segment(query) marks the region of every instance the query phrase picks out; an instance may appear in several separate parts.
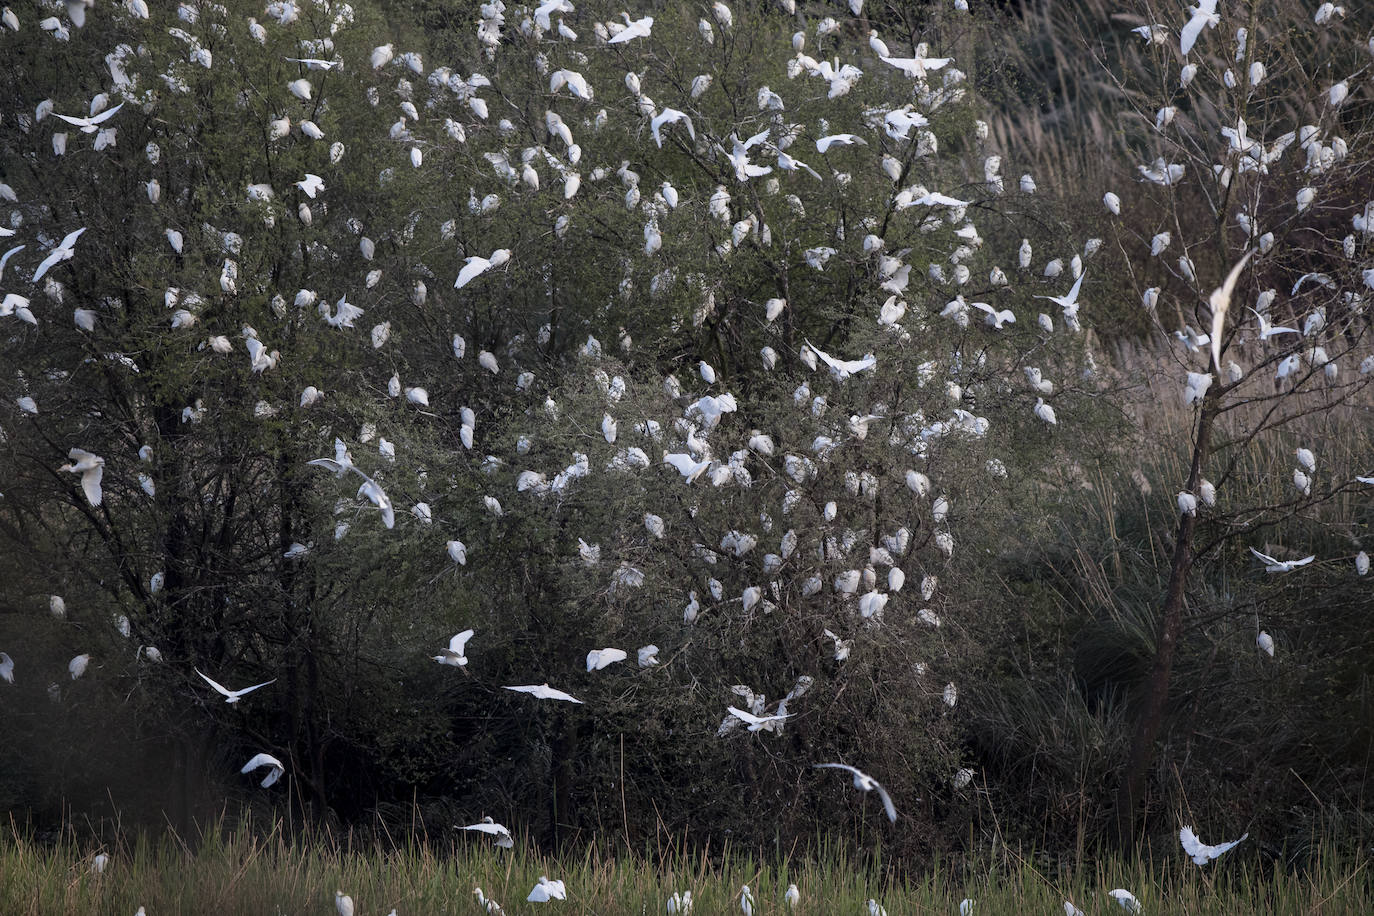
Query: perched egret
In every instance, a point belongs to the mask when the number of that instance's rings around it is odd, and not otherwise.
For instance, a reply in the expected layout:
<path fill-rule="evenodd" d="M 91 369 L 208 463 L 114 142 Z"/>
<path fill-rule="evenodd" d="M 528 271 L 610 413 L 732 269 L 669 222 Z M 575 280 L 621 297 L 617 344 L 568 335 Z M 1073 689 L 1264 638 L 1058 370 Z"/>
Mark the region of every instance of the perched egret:
<path fill-rule="evenodd" d="M 71 679 L 75 680 L 79 678 L 83 675 L 87 668 L 91 659 L 91 655 L 87 653 L 75 656 L 69 663 L 68 668 Z"/>

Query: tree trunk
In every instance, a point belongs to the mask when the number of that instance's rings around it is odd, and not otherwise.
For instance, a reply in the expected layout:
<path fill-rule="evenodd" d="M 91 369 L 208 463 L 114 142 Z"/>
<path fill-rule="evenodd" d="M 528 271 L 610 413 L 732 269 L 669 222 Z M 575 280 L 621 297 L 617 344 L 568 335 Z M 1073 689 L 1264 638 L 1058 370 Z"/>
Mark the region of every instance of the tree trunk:
<path fill-rule="evenodd" d="M 1134 838 L 1137 814 L 1142 801 L 1146 774 L 1153 760 L 1155 744 L 1162 726 L 1175 650 L 1182 629 L 1187 581 L 1192 565 L 1196 515 L 1181 513 L 1176 538 L 1168 584 L 1163 604 L 1156 653 L 1147 682 L 1126 765 L 1119 784 L 1115 801 L 1115 823 L 1118 842 L 1124 845 Z M 1195 492 L 1202 477 L 1202 470 L 1210 451 L 1210 438 L 1216 415 L 1217 389 L 1214 385 L 1205 397 L 1199 418 L 1190 471 L 1186 487 L 1188 492 Z"/>

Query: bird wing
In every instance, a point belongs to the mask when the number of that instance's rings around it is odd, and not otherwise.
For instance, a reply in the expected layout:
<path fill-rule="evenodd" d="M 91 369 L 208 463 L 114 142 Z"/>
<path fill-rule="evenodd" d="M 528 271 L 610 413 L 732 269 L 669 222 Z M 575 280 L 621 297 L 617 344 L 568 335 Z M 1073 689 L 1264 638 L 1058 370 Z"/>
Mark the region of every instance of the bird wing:
<path fill-rule="evenodd" d="M 1209 303 L 1212 309 L 1211 343 L 1214 365 L 1220 370 L 1220 360 L 1221 338 L 1226 313 L 1229 308 L 1232 295 L 1240 274 L 1254 253 L 1255 249 L 1251 249 L 1232 267 L 1221 287 L 1214 290 L 1209 297 Z"/>
<path fill-rule="evenodd" d="M 46 273 L 51 267 L 63 260 L 65 256 L 69 256 L 69 252 L 64 252 L 61 247 L 53 249 L 43 261 L 41 262 L 34 275 L 31 282 L 36 284 Z"/>
<path fill-rule="evenodd" d="M 750 725 L 755 725 L 767 720 L 732 706 L 727 707 L 729 713 Z"/>
<path fill-rule="evenodd" d="M 81 482 L 84 494 L 92 506 L 101 506 L 103 496 L 102 491 L 103 464 L 98 464 L 82 473 Z"/>
<path fill-rule="evenodd" d="M 1272 557 L 1258 551 L 1251 546 L 1250 552 L 1263 562 L 1270 565 L 1278 565 L 1279 561 Z"/>
<path fill-rule="evenodd" d="M 875 781 L 874 787 L 878 793 L 883 805 L 889 821 L 895 823 L 897 819 L 897 813 L 894 805 L 889 795 L 883 786 Z"/>
<path fill-rule="evenodd" d="M 245 774 L 262 766 L 269 766 L 282 768 L 281 762 L 273 756 L 265 753 L 258 753 L 253 757 L 242 767 L 240 772 Z"/>
<path fill-rule="evenodd" d="M 1185 852 L 1189 855 L 1195 858 L 1206 848 L 1205 846 L 1196 835 L 1190 826 L 1183 826 L 1179 832 L 1179 838 Z"/>
<path fill-rule="evenodd" d="M 233 692 L 239 697 L 275 682 L 276 678 L 274 679 Z"/>
<path fill-rule="evenodd" d="M 200 676 L 219 693 L 226 697 L 233 697 L 233 692 L 224 687 L 220 684 L 202 673 L 198 669 L 194 669 L 199 676 Z"/>
<path fill-rule="evenodd" d="M 1299 560 L 1287 561 L 1287 566 L 1294 567 L 1306 565 L 1314 561 L 1316 555 L 1310 555 Z"/>
<path fill-rule="evenodd" d="M 474 634 L 474 630 L 469 628 L 453 636 L 449 642 L 449 650 L 460 655 L 463 653 L 466 643 Z"/>
<path fill-rule="evenodd" d="M 7 263 L 12 256 L 25 249 L 27 245 L 19 245 L 8 249 L 0 259 L 0 278 L 3 278 L 3 272 Z"/>

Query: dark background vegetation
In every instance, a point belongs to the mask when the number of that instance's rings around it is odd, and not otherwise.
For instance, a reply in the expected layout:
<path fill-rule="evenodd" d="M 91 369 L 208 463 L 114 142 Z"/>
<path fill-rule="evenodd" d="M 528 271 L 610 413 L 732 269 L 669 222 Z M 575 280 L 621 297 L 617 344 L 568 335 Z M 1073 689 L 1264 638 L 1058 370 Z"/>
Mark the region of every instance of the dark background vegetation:
<path fill-rule="evenodd" d="M 1160 154 L 1152 113 L 1167 102 L 1207 137 L 1227 120 L 1203 95 L 1176 93 L 1176 66 L 1128 31 L 1145 20 L 1093 1 L 950 9 L 950 4 L 868 4 L 842 47 L 870 76 L 825 114 L 836 126 L 885 95 L 863 37 L 872 26 L 903 56 L 917 40 L 954 57 L 977 92 L 934 125 L 954 173 L 928 176 L 932 187 L 975 191 L 984 151 L 1000 152 L 1009 191 L 974 208 L 987 247 L 1010 273 L 1019 239 L 1068 256 L 1089 236 L 1105 239 L 1084 290 L 1099 379 L 1079 384 L 1081 352 L 1048 353 L 1067 390 L 1053 434 L 989 378 L 981 388 L 1010 477 L 990 482 L 980 447 L 951 445 L 925 470 L 956 499 L 959 548 L 947 562 L 930 548 L 926 510 L 899 505 L 903 467 L 868 443 L 825 472 L 838 493 L 844 469 L 876 471 L 893 497 L 874 516 L 911 525 L 923 547 L 905 588 L 938 574 L 938 631 L 903 609 L 837 664 L 821 631 L 835 615 L 789 597 L 752 621 L 711 610 L 692 628 L 682 623 L 696 533 L 654 547 L 637 520 L 655 510 L 676 530 L 720 531 L 782 498 L 781 475 L 732 500 L 701 501 L 661 466 L 632 479 L 595 472 L 557 504 L 519 497 L 479 469 L 483 454 L 514 457 L 517 435 L 536 432 L 538 466 L 559 469 L 594 440 L 604 404 L 580 347 L 590 333 L 604 344 L 603 371 L 632 381 L 619 421 L 681 415 L 658 381 L 670 372 L 687 382 L 701 353 L 784 439 L 800 367 L 764 373 L 755 354 L 770 335 L 747 310 L 777 293 L 773 253 L 741 245 L 716 289 L 717 316 L 693 326 L 699 295 L 686 283 L 660 299 L 621 299 L 611 252 L 639 253 L 642 219 L 626 213 L 614 175 L 576 209 L 579 230 L 555 242 L 550 199 L 504 190 L 499 222 L 468 213 L 468 189 L 493 180 L 476 148 L 425 142 L 426 169 L 410 170 L 403 145 L 387 142 L 397 70 L 375 78 L 362 61 L 386 40 L 463 74 L 488 71 L 506 93 L 498 115 L 522 119 L 516 147 L 541 141 L 543 76 L 483 59 L 472 41 L 475 4 L 362 4 L 336 40 L 345 75 L 308 74 L 330 104 L 309 109 L 284 94 L 299 48 L 275 26 L 264 49 L 241 26 L 260 7 L 231 1 L 213 72 L 184 68 L 191 91 L 121 112 L 117 149 L 52 158 L 31 113 L 41 98 L 74 113 L 109 83 L 102 56 L 140 27 L 117 16 L 62 43 L 34 40 L 37 6 L 15 6 L 29 30 L 2 36 L 0 178 L 16 190 L 25 222 L 56 238 L 77 224 L 91 226 L 62 282 L 67 300 L 34 329 L 6 318 L 0 420 L 0 647 L 16 658 L 16 684 L 0 686 L 0 802 L 25 830 L 175 828 L 253 808 L 284 813 L 296 824 L 437 837 L 488 814 L 544 846 L 593 843 L 631 853 L 721 841 L 775 855 L 832 835 L 863 849 L 879 841 L 913 864 L 997 841 L 1072 857 L 1106 842 L 1156 639 L 1196 415 L 1181 404 L 1172 331 L 1196 319 L 1186 284 L 1148 257 L 1149 239 L 1167 223 L 1195 228 L 1198 275 L 1220 276 L 1234 255 L 1203 192 L 1169 195 L 1136 180 L 1135 166 Z M 1250 833 L 1254 856 L 1297 855 L 1318 837 L 1368 842 L 1373 734 L 1374 597 L 1349 558 L 1371 545 L 1374 497 L 1333 485 L 1308 502 L 1291 500 L 1291 452 L 1312 446 L 1327 482 L 1374 472 L 1374 424 L 1368 392 L 1327 398 L 1312 384 L 1294 422 L 1252 441 L 1224 424 L 1225 492 L 1256 521 L 1204 517 L 1166 709 L 1133 836 L 1172 837 L 1181 820 L 1206 824 L 1209 838 Z M 1355 57 L 1374 21 L 1355 3 L 1339 28 L 1316 29 L 1305 5 L 1257 3 L 1251 42 L 1276 48 L 1275 84 L 1249 114 L 1256 135 L 1333 117 L 1305 104 Z M 1350 275 L 1331 250 L 1369 193 L 1371 91 L 1366 76 L 1338 117 L 1352 147 L 1321 221 L 1293 222 L 1243 297 L 1311 269 Z M 796 275 L 784 341 L 858 355 L 873 342 L 861 266 Z M 334 509 L 353 489 L 304 464 L 351 442 L 371 422 L 403 453 L 384 480 L 397 505 L 397 531 L 383 531 L 372 510 Z M 752 25 L 711 48 L 746 102 L 760 83 L 795 92 L 775 54 L 800 21 L 763 2 L 734 5 Z M 592 134 L 567 115 L 597 164 L 632 160 L 648 197 L 665 177 L 700 201 L 716 181 L 682 146 L 644 157 L 647 128 Z M 816 679 L 782 736 L 714 735 L 735 683 L 781 697 L 803 673 Z M 370 309 L 353 336 L 275 317 L 270 300 L 305 287 Z M 206 294 L 202 323 L 234 338 L 236 351 L 221 361 L 166 331 L 168 285 Z M 665 233 L 665 255 L 684 274 L 709 272 L 722 227 L 685 215 Z M 904 816 L 892 829 L 872 802 L 809 764 L 842 758 L 881 778 Z M 94 510 L 58 467 L 73 444 L 107 456 L 106 506 Z M 516 249 L 510 270 L 471 296 L 450 289 L 461 256 Z M 822 243 L 847 201 L 814 193 L 810 220 L 770 217 L 802 247 Z M 854 383 L 837 411 L 908 396 L 917 358 L 904 371 Z M 238 298 L 215 296 L 221 259 L 211 227 L 245 234 Z M 599 54 L 585 69 L 615 119 L 629 110 L 621 62 Z M 248 322 L 284 353 L 281 370 L 250 376 L 237 328 Z M 320 123 L 327 141 L 269 143 L 267 119 L 284 110 Z M 655 589 L 619 597 L 605 587 L 616 556 L 640 557 Z M 1294 576 L 1267 576 L 1245 548 L 1278 546 L 1319 560 Z M 389 374 L 429 382 L 434 412 L 400 409 L 382 393 Z M 327 174 L 313 227 L 301 226 L 288 185 L 307 170 Z M 660 34 L 690 34 L 707 8 L 641 4 Z M 260 749 L 289 761 L 281 787 L 266 792 L 236 770 Z M 271 230 L 239 200 L 250 181 L 271 181 L 284 199 Z M 435 665 L 428 657 L 466 626 L 476 629 L 465 672 Z M 278 681 L 232 708 L 207 692 L 194 667 L 232 685 Z M 500 686 L 549 680 L 586 705 L 537 704 Z M 592 676 L 579 671 L 584 651 L 605 644 L 625 647 L 632 661 Z M 157 498 L 141 500 L 131 455 L 153 442 Z M 729 96 L 703 99 L 699 126 L 729 134 Z M 165 9 L 145 39 L 153 57 L 177 52 Z M 102 313 L 94 339 L 71 329 L 66 310 L 83 302 Z M 607 558 L 591 572 L 568 547 L 595 530 Z M 1179 309 L 1151 320 L 1139 291 L 1159 284 Z M 385 313 L 396 343 L 376 352 L 356 342 Z M 479 413 L 478 449 L 459 445 L 459 404 Z M 308 415 L 292 406 L 305 383 L 327 391 L 325 407 Z M 363 262 L 348 215 L 378 244 L 376 263 Z M 578 32 L 619 10 L 579 2 Z M 855 158 L 855 201 L 883 178 Z M 662 667 L 633 669 L 634 648 L 658 643 Z M 443 553 L 449 536 L 469 544 L 469 565 L 457 569 Z M 187 254 L 176 257 L 161 237 L 168 224 L 187 233 Z M 82 651 L 94 656 L 85 678 L 68 680 L 65 662 Z M 1026 334 L 1033 314 L 1030 281 L 1014 292 Z M 104 356 L 115 342 L 141 366 L 135 377 Z M 1302 176 L 1273 177 L 1273 198 L 1291 200 Z M 986 151 L 967 138 L 975 116 L 992 124 Z M 408 513 L 424 497 L 437 508 L 432 531 Z M 320 160 L 334 138 L 349 149 L 331 172 Z M 371 107 L 356 80 L 379 84 L 388 102 Z M 475 366 L 481 348 L 499 355 L 499 377 Z M 1272 660 L 1254 649 L 1262 627 L 1280 647 Z M 508 12 L 509 56 L 529 59 Z M 30 389 L 41 404 L 35 419 L 13 406 Z M 807 23 L 842 10 L 799 2 Z M 513 389 L 519 366 L 537 373 L 530 393 Z M 295 540 L 315 545 L 301 562 L 281 557 Z M 353 292 L 374 266 L 385 272 L 376 290 Z M 499 520 L 480 509 L 488 492 L 507 505 Z M 1102 210 L 1105 189 L 1121 195 L 1121 218 Z M 544 397 L 558 400 L 566 423 L 546 421 Z M 454 362 L 449 337 L 461 330 L 469 355 Z M 254 419 L 259 399 L 282 405 L 275 418 Z M 1023 171 L 1036 176 L 1036 195 L 1014 192 Z M 427 282 L 429 304 L 410 305 L 415 280 Z M 958 706 L 939 701 L 946 681 L 959 683 Z M 727 595 L 755 581 L 731 568 Z M 637 291 L 660 267 L 634 264 Z M 146 198 L 147 178 L 160 178 L 162 202 Z M 52 594 L 65 597 L 66 618 L 48 613 Z M 938 313 L 937 291 L 910 292 Z M 182 422 L 199 398 L 208 419 Z"/>

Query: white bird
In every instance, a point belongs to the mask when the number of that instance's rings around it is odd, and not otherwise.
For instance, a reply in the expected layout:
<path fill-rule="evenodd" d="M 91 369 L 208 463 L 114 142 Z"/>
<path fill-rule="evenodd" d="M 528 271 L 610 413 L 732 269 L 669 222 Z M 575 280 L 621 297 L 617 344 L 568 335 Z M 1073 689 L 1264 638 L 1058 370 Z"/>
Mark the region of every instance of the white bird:
<path fill-rule="evenodd" d="M 1315 471 L 1315 466 L 1316 462 L 1314 453 L 1309 449 L 1304 447 L 1300 447 L 1295 450 L 1295 457 L 1300 464 L 1309 471 Z"/>
<path fill-rule="evenodd" d="M 79 237 L 86 231 L 86 227 L 82 227 L 67 234 L 56 247 L 52 249 L 44 260 L 38 266 L 31 282 L 35 284 L 54 266 L 63 261 L 70 260 L 74 255 L 74 246 Z"/>
<path fill-rule="evenodd" d="M 1275 644 L 1271 635 L 1262 630 L 1258 635 L 1256 641 L 1257 647 L 1271 657 L 1274 657 L 1275 648 Z"/>
<path fill-rule="evenodd" d="M 311 199 L 315 199 L 317 194 L 325 189 L 325 183 L 321 177 L 312 173 L 306 173 L 304 178 L 300 181 L 296 182 L 296 186 Z"/>
<path fill-rule="evenodd" d="M 526 901 L 533 902 L 547 902 L 553 899 L 566 900 L 566 892 L 563 880 L 553 880 L 541 875 L 538 881 L 528 896 Z"/>
<path fill-rule="evenodd" d="M 1123 908 L 1133 913 L 1137 913 L 1141 912 L 1141 903 L 1127 890 L 1118 888 L 1109 891 L 1109 896 L 1113 899 Z"/>
<path fill-rule="evenodd" d="M 773 723 L 780 723 L 792 714 L 784 714 L 764 716 L 758 716 L 730 705 L 727 709 L 730 714 L 746 723 L 749 732 L 756 732 L 760 730 L 773 731 Z"/>
<path fill-rule="evenodd" d="M 271 768 L 260 783 L 261 787 L 266 788 L 272 786 L 284 773 L 284 766 L 278 758 L 265 753 L 258 753 L 247 762 L 241 769 L 242 775 L 264 766 Z"/>
<path fill-rule="evenodd" d="M 460 271 L 454 285 L 455 288 L 462 288 L 478 276 L 491 269 L 502 266 L 509 261 L 512 253 L 510 249 L 496 249 L 488 258 L 473 256 L 465 258 L 465 265 Z"/>
<path fill-rule="evenodd" d="M 80 678 L 86 670 L 92 655 L 87 653 L 76 656 L 70 660 L 68 667 L 69 673 L 72 680 Z"/>
<path fill-rule="evenodd" d="M 1246 307 L 1256 316 L 1259 327 L 1259 339 L 1263 341 L 1275 336 L 1286 333 L 1300 333 L 1294 328 L 1274 326 L 1265 315 L 1257 311 L 1251 307 Z"/>
<path fill-rule="evenodd" d="M 602 670 L 612 664 L 627 659 L 627 653 L 623 650 L 616 648 L 606 648 L 602 649 L 594 649 L 588 652 L 586 659 L 587 672 Z"/>
<path fill-rule="evenodd" d="M 657 656 L 659 650 L 658 646 L 652 644 L 640 647 L 637 651 L 637 658 L 638 666 L 642 668 L 652 667 L 659 664 L 659 660 Z"/>
<path fill-rule="evenodd" d="M 1192 858 L 1193 862 L 1199 865 L 1205 865 L 1239 844 L 1249 837 L 1247 833 L 1237 840 L 1216 845 L 1205 845 L 1196 835 L 1191 826 L 1183 826 L 1179 832 L 1179 838 L 1185 852 Z"/>
<path fill-rule="evenodd" d="M 1053 407 L 1045 403 L 1043 398 L 1037 398 L 1037 402 L 1034 408 L 1035 417 L 1036 416 L 1045 422 L 1051 425 L 1057 425 L 1057 419 Z"/>
<path fill-rule="evenodd" d="M 238 702 L 244 695 L 275 682 L 277 678 L 258 684 L 237 690 L 231 690 L 223 686 L 196 669 L 192 669 L 217 691 L 226 698 L 226 703 L 233 704 Z"/>
<path fill-rule="evenodd" d="M 477 831 L 492 836 L 496 845 L 500 848 L 509 849 L 514 847 L 513 838 L 508 829 L 488 816 L 483 818 L 482 822 L 460 828 L 466 831 Z"/>
<path fill-rule="evenodd" d="M 748 885 L 743 885 L 741 889 L 739 897 L 741 910 L 745 916 L 753 916 L 755 903 L 753 895 Z"/>
<path fill-rule="evenodd" d="M 651 120 L 651 132 L 657 146 L 662 147 L 661 131 L 664 125 L 680 122 L 684 123 L 691 139 L 695 142 L 695 132 L 692 120 L 687 114 L 676 109 L 666 107 Z"/>
<path fill-rule="evenodd" d="M 627 42 L 635 38 L 642 38 L 650 36 L 655 17 L 647 16 L 631 21 L 628 11 L 621 14 L 626 19 L 626 27 L 608 40 L 607 44 L 617 44 Z"/>
<path fill-rule="evenodd" d="M 1180 53 L 1186 57 L 1205 27 L 1214 27 L 1220 22 L 1220 18 L 1216 12 L 1217 0 L 1199 0 L 1198 4 L 1191 9 L 1191 16 L 1180 32 Z"/>
<path fill-rule="evenodd" d="M 664 452 L 663 461 L 677 469 L 690 484 L 709 468 L 711 464 L 710 460 L 696 461 L 691 454 L 683 453 L 672 453 Z"/>
<path fill-rule="evenodd" d="M 1066 316 L 1076 315 L 1079 308 L 1078 297 L 1086 271 L 1078 277 L 1068 293 L 1063 296 L 1051 296 L 1037 295 L 1034 297 L 1050 300 L 1061 306 Z"/>
<path fill-rule="evenodd" d="M 466 644 L 474 636 L 474 631 L 469 628 L 453 636 L 449 641 L 447 649 L 440 650 L 440 654 L 433 656 L 434 660 L 440 664 L 458 667 L 466 666 L 468 660 L 464 653 Z"/>
<path fill-rule="evenodd" d="M 1298 567 L 1306 565 L 1314 561 L 1316 555 L 1310 555 L 1302 559 L 1286 561 L 1280 561 L 1251 547 L 1250 552 L 1263 562 L 1267 571 L 1271 573 L 1284 573 L 1289 572 Z"/>
<path fill-rule="evenodd" d="M 114 107 L 89 117 L 72 117 L 53 112 L 54 116 L 78 128 L 84 133 L 88 134 L 97 132 L 99 125 L 110 118 L 122 108 L 123 102 Z"/>
<path fill-rule="evenodd" d="M 990 304 L 983 302 L 972 302 L 970 305 L 986 313 L 985 322 L 996 330 L 1001 330 L 1006 323 L 1015 323 L 1015 315 L 1010 309 L 998 310 Z"/>
<path fill-rule="evenodd" d="M 836 380 L 843 381 L 860 372 L 868 370 L 873 370 L 876 366 L 876 356 L 870 353 L 858 360 L 845 360 L 834 358 L 807 341 L 803 352 L 808 351 L 827 365 Z"/>
<path fill-rule="evenodd" d="M 853 784 L 855 788 L 865 791 L 876 790 L 881 800 L 888 818 L 892 822 L 897 821 L 897 813 L 889 795 L 882 785 L 876 780 L 854 767 L 840 763 L 813 764 L 813 768 L 835 768 L 845 770 L 853 775 Z"/>
<path fill-rule="evenodd" d="M 13 676 L 14 663 L 13 659 L 5 652 L 0 652 L 0 677 L 10 684 L 14 684 L 14 674 Z"/>
<path fill-rule="evenodd" d="M 831 148 L 835 146 L 867 145 L 867 141 L 850 132 L 822 137 L 816 141 L 817 150 L 824 155 Z"/>
<path fill-rule="evenodd" d="M 422 407 L 428 408 L 430 405 L 427 390 L 421 387 L 406 387 L 405 392 L 407 401 Z"/>
<path fill-rule="evenodd" d="M 72 448 L 69 452 L 70 463 L 62 465 L 58 470 L 81 475 L 81 483 L 84 494 L 91 506 L 100 506 L 103 498 L 102 482 L 105 459 L 79 448 Z"/>
<path fill-rule="evenodd" d="M 580 704 L 584 701 L 579 700 L 567 693 L 550 687 L 547 683 L 537 685 L 504 686 L 503 689 L 530 694 L 538 699 L 558 700 Z"/>
<path fill-rule="evenodd" d="M 1209 304 L 1212 310 L 1211 341 L 1211 351 L 1214 363 L 1218 370 L 1221 370 L 1220 357 L 1224 322 L 1239 275 L 1255 252 L 1252 248 L 1232 267 L 1222 285 L 1214 290 L 1209 297 Z M 1210 1 L 1215 7 L 1215 0 Z"/>
<path fill-rule="evenodd" d="M 784 901 L 789 910 L 793 910 L 798 906 L 800 899 L 800 895 L 799 890 L 796 884 L 792 883 L 788 887 L 784 895 Z"/>
<path fill-rule="evenodd" d="M 355 916 L 355 909 L 353 900 L 350 896 L 342 893 L 342 891 L 336 890 L 335 902 L 339 916 Z"/>

